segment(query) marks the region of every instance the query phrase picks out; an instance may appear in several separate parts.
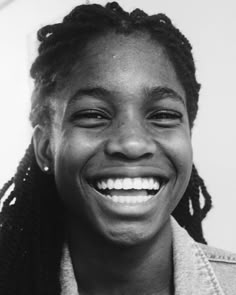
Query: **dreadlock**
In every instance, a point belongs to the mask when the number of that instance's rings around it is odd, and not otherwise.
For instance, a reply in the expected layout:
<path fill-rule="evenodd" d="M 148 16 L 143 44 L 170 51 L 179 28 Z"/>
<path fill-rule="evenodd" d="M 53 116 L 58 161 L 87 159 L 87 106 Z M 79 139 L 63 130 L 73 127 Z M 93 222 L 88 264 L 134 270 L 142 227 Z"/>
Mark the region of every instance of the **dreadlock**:
<path fill-rule="evenodd" d="M 54 176 L 43 173 L 37 165 L 32 141 L 20 163 L 14 177 L 4 185 L 0 192 L 0 199 L 5 198 L 0 216 L 0 294 L 6 295 L 27 294 L 60 294 L 59 267 L 64 237 L 63 225 L 64 221 L 64 214 L 63 207 L 58 197 Z M 33 127 L 38 124 L 50 124 L 52 113 L 50 106 L 50 94 L 63 85 L 63 79 L 70 70 L 75 60 L 86 45 L 91 39 L 111 31 L 126 34 L 138 31 L 149 33 L 151 37 L 163 45 L 169 57 L 186 92 L 188 114 L 191 129 L 197 113 L 200 86 L 196 80 L 194 63 L 190 43 L 172 23 L 170 19 L 163 14 L 149 16 L 141 10 L 137 9 L 130 13 L 124 11 L 117 3 L 109 3 L 104 7 L 95 4 L 78 6 L 58 24 L 46 26 L 39 30 L 38 37 L 40 44 L 37 57 L 31 69 L 31 75 L 35 82 L 35 88 L 32 98 L 32 106 L 30 118 Z M 211 198 L 207 191 L 204 183 L 193 164 L 191 177 L 187 188 L 173 215 L 197 242 L 206 243 L 202 231 L 202 221 L 211 207 Z M 204 201 L 203 207 L 200 203 L 201 195 Z M 11 188 L 10 194 L 6 195 Z"/>

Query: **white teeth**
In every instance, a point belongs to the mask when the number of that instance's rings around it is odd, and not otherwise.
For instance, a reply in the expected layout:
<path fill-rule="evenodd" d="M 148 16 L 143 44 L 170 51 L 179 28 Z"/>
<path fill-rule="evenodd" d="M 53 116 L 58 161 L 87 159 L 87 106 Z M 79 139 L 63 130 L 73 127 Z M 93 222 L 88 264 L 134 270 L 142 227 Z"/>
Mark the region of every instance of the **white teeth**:
<path fill-rule="evenodd" d="M 130 178 L 126 177 L 124 178 L 118 178 L 114 179 L 110 178 L 97 181 L 96 185 L 99 190 L 109 190 L 108 195 L 106 193 L 106 197 L 113 201 L 114 203 L 127 204 L 136 204 L 145 203 L 155 195 L 148 195 L 148 190 L 154 190 L 158 191 L 160 188 L 160 183 L 158 179 L 153 177 L 138 177 Z"/>
<path fill-rule="evenodd" d="M 149 182 L 148 179 L 144 179 L 142 183 L 143 189 L 147 189 L 151 186 L 149 186 Z"/>
<path fill-rule="evenodd" d="M 108 189 L 113 189 L 113 180 L 112 179 L 108 179 L 107 184 Z"/>
<path fill-rule="evenodd" d="M 107 189 L 107 183 L 104 181 L 102 181 L 101 184 L 101 189 Z"/>
<path fill-rule="evenodd" d="M 154 179 L 153 178 L 149 178 L 149 184 L 152 188 L 154 185 Z"/>
<path fill-rule="evenodd" d="M 111 189 L 119 190 L 121 189 L 126 190 L 135 189 L 139 190 L 143 189 L 150 190 L 157 190 L 160 188 L 160 184 L 158 180 L 157 179 L 152 177 L 148 178 L 134 177 L 136 178 L 120 178 L 114 179 L 110 178 L 105 180 L 99 181 L 96 184 L 99 190 L 106 189 L 113 190 Z"/>
<path fill-rule="evenodd" d="M 132 187 L 133 187 L 131 178 L 126 178 L 124 179 L 123 180 L 123 189 L 132 189 Z"/>
<path fill-rule="evenodd" d="M 117 179 L 114 181 L 113 188 L 118 189 L 122 189 L 122 183 L 121 179 Z"/>
<path fill-rule="evenodd" d="M 133 183 L 133 187 L 137 189 L 142 189 L 142 182 L 141 178 L 134 178 Z"/>
<path fill-rule="evenodd" d="M 154 190 L 159 190 L 160 186 L 160 183 L 158 182 L 156 182 L 153 184 Z"/>
<path fill-rule="evenodd" d="M 110 195 L 107 195 L 112 201 L 116 203 L 129 204 L 143 203 L 148 201 L 149 199 L 153 197 L 152 195 L 142 196 L 131 196 L 133 197 L 127 196 L 116 196 L 116 195 L 111 197 Z"/>

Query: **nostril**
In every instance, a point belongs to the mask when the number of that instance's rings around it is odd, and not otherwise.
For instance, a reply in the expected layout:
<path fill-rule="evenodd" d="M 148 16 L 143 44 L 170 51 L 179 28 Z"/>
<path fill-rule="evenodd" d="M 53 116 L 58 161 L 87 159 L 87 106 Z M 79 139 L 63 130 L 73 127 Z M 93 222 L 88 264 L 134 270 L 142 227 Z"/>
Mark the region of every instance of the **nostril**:
<path fill-rule="evenodd" d="M 154 155 L 150 153 L 140 154 L 128 153 L 116 152 L 108 155 L 112 156 L 114 158 L 127 161 L 131 161 L 139 159 L 137 160 L 139 160 L 152 158 L 151 157 Z"/>
<path fill-rule="evenodd" d="M 124 141 L 112 140 L 107 143 L 105 150 L 106 154 L 110 156 L 124 160 L 134 160 L 148 158 L 152 157 L 154 154 L 156 149 L 155 144 L 154 142 L 146 142 L 138 140 L 134 141 L 129 139 L 130 140 Z"/>

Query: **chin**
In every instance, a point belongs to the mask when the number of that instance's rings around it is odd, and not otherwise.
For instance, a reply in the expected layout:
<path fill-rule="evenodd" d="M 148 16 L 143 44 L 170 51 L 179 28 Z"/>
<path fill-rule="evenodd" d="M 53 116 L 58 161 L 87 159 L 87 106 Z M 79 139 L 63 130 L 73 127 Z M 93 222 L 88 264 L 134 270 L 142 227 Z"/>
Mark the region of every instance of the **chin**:
<path fill-rule="evenodd" d="M 153 229 L 151 225 L 145 224 L 130 224 L 126 221 L 123 225 L 121 221 L 121 223 L 115 226 L 108 228 L 105 229 L 102 234 L 105 239 L 109 241 L 109 242 L 119 246 L 125 247 L 136 246 L 149 242 L 157 235 L 160 230 L 159 227 L 154 229 Z"/>

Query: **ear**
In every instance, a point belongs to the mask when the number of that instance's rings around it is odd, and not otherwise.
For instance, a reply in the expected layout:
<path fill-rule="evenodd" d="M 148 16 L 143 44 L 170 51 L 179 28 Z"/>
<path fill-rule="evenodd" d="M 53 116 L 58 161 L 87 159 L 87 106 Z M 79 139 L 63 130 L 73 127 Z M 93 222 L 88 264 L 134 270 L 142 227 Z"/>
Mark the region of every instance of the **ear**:
<path fill-rule="evenodd" d="M 44 126 L 37 125 L 34 130 L 33 137 L 33 142 L 36 159 L 37 162 L 42 171 L 49 173 L 53 171 L 53 159 L 52 154 L 53 156 L 52 150 L 52 146 L 50 140 L 50 133 L 46 127 Z"/>

